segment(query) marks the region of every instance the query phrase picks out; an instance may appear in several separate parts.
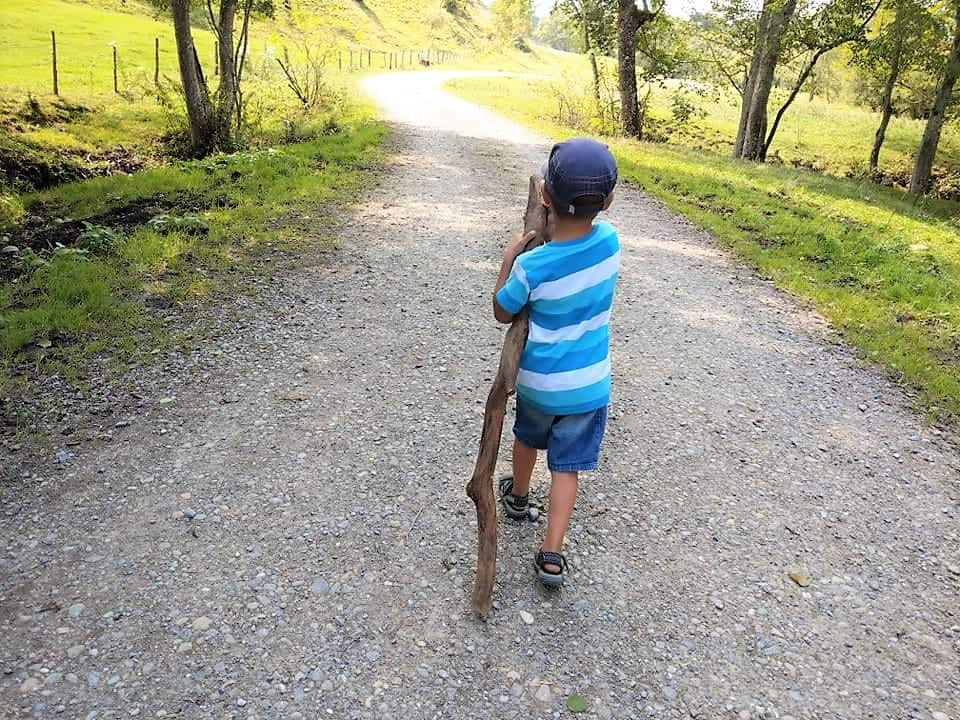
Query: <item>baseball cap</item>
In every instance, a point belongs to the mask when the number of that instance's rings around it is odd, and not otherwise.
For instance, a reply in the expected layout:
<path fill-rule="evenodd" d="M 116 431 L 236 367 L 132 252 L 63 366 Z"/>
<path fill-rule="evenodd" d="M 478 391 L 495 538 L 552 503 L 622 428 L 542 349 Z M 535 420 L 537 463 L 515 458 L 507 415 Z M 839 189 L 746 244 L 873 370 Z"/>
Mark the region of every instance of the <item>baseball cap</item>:
<path fill-rule="evenodd" d="M 618 177 L 616 162 L 609 149 L 606 145 L 590 138 L 575 138 L 554 145 L 542 172 L 547 190 L 554 205 L 577 217 L 595 215 L 603 209 L 603 205 L 614 190 Z M 574 202 L 583 197 L 597 197 L 598 201 L 581 204 Z"/>

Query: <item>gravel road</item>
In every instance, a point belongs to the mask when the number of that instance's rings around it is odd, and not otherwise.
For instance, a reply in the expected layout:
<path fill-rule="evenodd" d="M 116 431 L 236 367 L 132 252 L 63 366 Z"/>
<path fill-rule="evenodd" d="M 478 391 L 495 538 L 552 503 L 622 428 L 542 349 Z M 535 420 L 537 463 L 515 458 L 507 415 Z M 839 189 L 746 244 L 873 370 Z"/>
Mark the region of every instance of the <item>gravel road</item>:
<path fill-rule="evenodd" d="M 601 468 L 586 477 L 568 538 L 573 570 L 566 588 L 552 595 L 536 587 L 531 563 L 542 525 L 501 523 L 495 613 L 485 625 L 469 614 L 476 529 L 472 506 L 464 494 L 478 442 L 482 405 L 503 335 L 489 313 L 489 293 L 504 238 L 518 226 L 528 179 L 547 152 L 545 140 L 439 91 L 443 74 L 411 73 L 371 79 L 366 86 L 396 125 L 392 160 L 378 186 L 342 224 L 335 251 L 310 251 L 298 267 L 278 271 L 220 309 L 210 337 L 101 443 L 69 448 L 2 496 L 0 540 L 0 716 L 50 718 L 559 718 L 569 693 L 588 699 L 587 718 L 960 718 L 960 453 L 912 410 L 907 396 L 837 342 L 823 322 L 738 264 L 709 238 L 633 188 L 622 187 L 610 218 L 621 230 L 623 271 L 612 324 L 615 391 Z"/>

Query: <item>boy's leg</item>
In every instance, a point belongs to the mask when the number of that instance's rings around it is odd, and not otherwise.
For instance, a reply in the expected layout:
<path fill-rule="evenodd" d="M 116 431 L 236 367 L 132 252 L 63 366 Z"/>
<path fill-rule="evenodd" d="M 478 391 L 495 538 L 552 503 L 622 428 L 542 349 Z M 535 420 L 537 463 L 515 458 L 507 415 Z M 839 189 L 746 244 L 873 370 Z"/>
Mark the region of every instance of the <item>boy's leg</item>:
<path fill-rule="evenodd" d="M 549 508 L 544 541 L 542 547 L 543 551 L 561 553 L 563 540 L 573 511 L 578 489 L 578 472 L 552 472 Z M 545 564 L 544 569 L 549 572 L 560 572 L 561 568 L 555 565 Z"/>
<path fill-rule="evenodd" d="M 528 494 L 532 474 L 537 458 L 537 450 L 526 445 L 515 437 L 513 447 L 512 460 L 513 477 L 511 494 L 521 497 Z"/>

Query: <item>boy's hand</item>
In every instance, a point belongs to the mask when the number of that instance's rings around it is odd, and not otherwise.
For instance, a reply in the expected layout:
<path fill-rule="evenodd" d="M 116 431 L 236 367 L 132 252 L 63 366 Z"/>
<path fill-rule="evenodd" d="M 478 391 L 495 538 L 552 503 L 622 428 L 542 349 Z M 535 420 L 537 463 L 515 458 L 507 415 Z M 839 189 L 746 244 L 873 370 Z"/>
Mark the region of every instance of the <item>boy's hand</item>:
<path fill-rule="evenodd" d="M 530 231 L 526 233 L 518 233 L 511 238 L 508 242 L 504 250 L 504 259 L 509 258 L 512 260 L 522 253 L 528 242 L 535 237 L 536 231 Z"/>

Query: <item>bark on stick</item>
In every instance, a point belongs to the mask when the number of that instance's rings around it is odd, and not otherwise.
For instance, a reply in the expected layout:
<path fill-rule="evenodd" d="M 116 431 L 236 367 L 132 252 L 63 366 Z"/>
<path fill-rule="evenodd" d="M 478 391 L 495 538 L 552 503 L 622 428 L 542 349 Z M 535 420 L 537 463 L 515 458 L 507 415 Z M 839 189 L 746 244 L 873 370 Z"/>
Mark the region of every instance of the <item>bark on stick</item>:
<path fill-rule="evenodd" d="M 472 606 L 477 616 L 484 620 L 489 614 L 495 573 L 497 542 L 497 512 L 493 484 L 493 476 L 499 451 L 507 398 L 514 393 L 520 356 L 527 340 L 529 323 L 528 312 L 525 307 L 514 319 L 506 334 L 497 373 L 487 398 L 478 454 L 474 471 L 466 489 L 476 508 L 478 523 L 478 552 L 476 582 L 472 598 Z M 524 232 L 536 231 L 537 235 L 526 244 L 525 252 L 549 241 L 548 212 L 541 202 L 542 177 L 534 175 L 530 179 L 527 207 L 524 216 Z"/>

